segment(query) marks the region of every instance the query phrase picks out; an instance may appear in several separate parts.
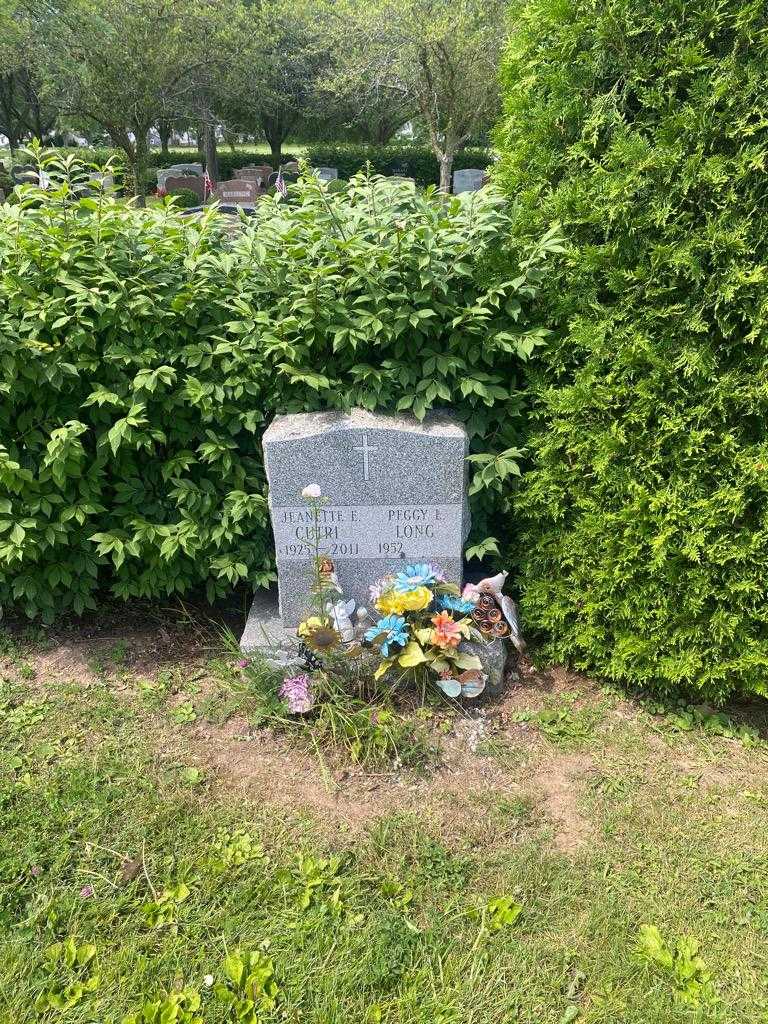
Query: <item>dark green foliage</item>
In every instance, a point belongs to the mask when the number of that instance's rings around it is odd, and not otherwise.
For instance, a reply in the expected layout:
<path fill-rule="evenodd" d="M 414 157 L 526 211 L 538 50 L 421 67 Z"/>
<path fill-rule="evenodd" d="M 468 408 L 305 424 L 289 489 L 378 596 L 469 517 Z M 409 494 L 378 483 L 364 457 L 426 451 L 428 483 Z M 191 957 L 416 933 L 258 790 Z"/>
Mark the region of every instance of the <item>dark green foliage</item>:
<path fill-rule="evenodd" d="M 383 146 L 334 144 L 314 144 L 306 149 L 306 158 L 311 166 L 327 166 L 338 167 L 340 178 L 348 178 L 362 170 L 369 162 L 374 172 L 384 175 L 398 174 L 414 178 L 421 187 L 439 183 L 439 166 L 433 152 L 428 146 L 398 145 Z M 490 166 L 493 158 L 490 150 L 468 148 L 457 154 L 454 163 L 454 170 L 472 167 L 484 168 Z"/>
<path fill-rule="evenodd" d="M 523 606 L 529 623 L 550 633 L 549 654 L 611 678 L 670 690 L 683 686 L 720 701 L 733 691 L 768 693 L 768 339 L 767 308 L 768 206 L 766 99 L 768 92 L 768 20 L 765 4 L 735 0 L 602 2 L 534 0 L 520 7 L 504 70 L 507 115 L 499 137 L 505 154 L 498 179 L 520 200 L 520 229 L 534 234 L 553 219 L 561 220 L 574 249 L 546 288 L 550 317 L 563 328 L 561 340 L 549 349 L 536 385 L 541 426 L 533 442 L 535 464 L 515 508 L 529 530 L 523 545 Z"/>
<path fill-rule="evenodd" d="M 273 567 L 259 435 L 273 413 L 331 408 L 408 409 L 421 419 L 432 406 L 454 405 L 466 419 L 482 455 L 482 485 L 493 493 L 516 466 L 507 451 L 515 441 L 519 420 L 516 370 L 542 338 L 527 313 L 551 240 L 538 244 L 510 278 L 508 259 L 495 270 L 489 259 L 510 225 L 501 198 L 490 191 L 449 200 L 379 179 L 357 178 L 346 191 L 330 195 L 314 178 L 292 187 L 292 205 L 265 198 L 248 226 L 228 239 L 214 210 L 193 221 L 166 204 L 139 212 L 106 195 L 73 203 L 67 178 L 78 173 L 46 156 L 48 174 L 64 177 L 61 186 L 44 193 L 25 185 L 20 206 L 0 206 L 0 604 L 50 618 L 60 609 L 92 607 L 99 584 L 123 598 L 181 593 L 202 584 L 214 598 L 244 578 L 255 586 L 269 581 Z"/>
<path fill-rule="evenodd" d="M 190 209 L 201 205 L 201 199 L 192 189 L 184 189 L 174 190 L 171 194 L 174 204 L 181 209 Z"/>

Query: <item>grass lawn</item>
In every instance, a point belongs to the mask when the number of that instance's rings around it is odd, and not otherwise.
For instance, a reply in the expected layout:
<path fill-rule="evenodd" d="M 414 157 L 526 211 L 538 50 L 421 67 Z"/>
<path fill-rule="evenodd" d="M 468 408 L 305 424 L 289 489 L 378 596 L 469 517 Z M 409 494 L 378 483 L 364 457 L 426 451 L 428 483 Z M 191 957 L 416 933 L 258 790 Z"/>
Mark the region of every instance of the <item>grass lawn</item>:
<path fill-rule="evenodd" d="M 466 715 L 439 705 L 413 712 L 402 725 L 412 751 L 433 751 L 418 773 L 394 763 L 359 767 L 344 754 L 265 725 L 259 684 L 192 621 L 118 615 L 72 633 L 0 636 L 0 870 L 0 1021 L 120 1022 L 149 1000 L 167 998 L 163 1013 L 150 1009 L 138 1021 L 244 1021 L 526 1024 L 768 1021 L 768 788 L 764 707 L 732 709 L 733 726 L 703 711 L 664 715 L 562 670 L 540 671 L 523 664 L 513 692 Z M 642 938 L 649 955 L 636 954 Z"/>

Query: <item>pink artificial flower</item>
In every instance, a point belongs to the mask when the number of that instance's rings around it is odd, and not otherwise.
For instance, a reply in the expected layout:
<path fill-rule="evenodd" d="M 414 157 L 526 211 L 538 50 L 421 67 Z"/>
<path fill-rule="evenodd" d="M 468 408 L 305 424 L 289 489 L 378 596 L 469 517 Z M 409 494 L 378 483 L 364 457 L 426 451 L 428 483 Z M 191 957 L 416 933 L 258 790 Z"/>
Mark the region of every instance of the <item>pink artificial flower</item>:
<path fill-rule="evenodd" d="M 461 595 L 463 600 L 475 602 L 478 597 L 480 592 L 475 585 L 471 583 L 467 583 L 464 588 Z"/>
<path fill-rule="evenodd" d="M 280 696 L 286 703 L 290 714 L 304 714 L 310 711 L 314 704 L 314 698 L 311 691 L 311 679 L 306 673 L 293 677 L 285 677 L 279 691 Z"/>
<path fill-rule="evenodd" d="M 369 585 L 369 593 L 371 602 L 374 603 L 380 599 L 383 594 L 389 591 L 393 588 L 395 580 L 394 576 L 389 575 L 384 577 L 373 584 Z"/>
<path fill-rule="evenodd" d="M 240 659 L 237 663 L 238 667 L 243 668 L 244 668 L 248 667 L 249 663 L 250 662 L 246 659 Z"/>
<path fill-rule="evenodd" d="M 80 898 L 89 898 L 94 896 L 95 892 L 93 885 L 88 884 L 82 887 L 80 891 Z"/>

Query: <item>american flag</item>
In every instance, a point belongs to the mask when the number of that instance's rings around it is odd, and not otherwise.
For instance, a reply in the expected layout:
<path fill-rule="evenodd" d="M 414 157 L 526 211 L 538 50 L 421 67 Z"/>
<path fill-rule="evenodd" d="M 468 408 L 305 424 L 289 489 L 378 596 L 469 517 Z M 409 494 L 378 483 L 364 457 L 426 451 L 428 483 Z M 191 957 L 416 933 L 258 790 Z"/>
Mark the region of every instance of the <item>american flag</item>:
<path fill-rule="evenodd" d="M 282 174 L 282 170 L 280 167 L 275 183 L 275 189 L 283 198 L 287 198 L 287 187 Z"/>
<path fill-rule="evenodd" d="M 207 198 L 214 192 L 215 186 L 208 173 L 206 169 L 203 176 L 204 192 L 204 197 Z"/>

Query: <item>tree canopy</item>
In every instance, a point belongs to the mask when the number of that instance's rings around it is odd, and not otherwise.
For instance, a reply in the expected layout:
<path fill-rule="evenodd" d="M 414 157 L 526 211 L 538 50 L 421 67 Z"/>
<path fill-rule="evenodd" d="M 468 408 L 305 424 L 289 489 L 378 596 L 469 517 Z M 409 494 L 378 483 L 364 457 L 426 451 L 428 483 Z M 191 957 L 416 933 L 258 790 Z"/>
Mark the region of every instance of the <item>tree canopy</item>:
<path fill-rule="evenodd" d="M 441 168 L 441 188 L 449 189 L 454 156 L 472 137 L 491 126 L 498 114 L 500 101 L 498 67 L 507 32 L 507 0 L 342 0 L 335 10 L 338 67 L 335 78 L 343 91 L 358 90 L 361 96 L 393 97 L 419 115 Z"/>

